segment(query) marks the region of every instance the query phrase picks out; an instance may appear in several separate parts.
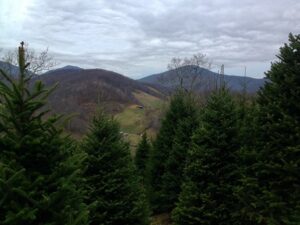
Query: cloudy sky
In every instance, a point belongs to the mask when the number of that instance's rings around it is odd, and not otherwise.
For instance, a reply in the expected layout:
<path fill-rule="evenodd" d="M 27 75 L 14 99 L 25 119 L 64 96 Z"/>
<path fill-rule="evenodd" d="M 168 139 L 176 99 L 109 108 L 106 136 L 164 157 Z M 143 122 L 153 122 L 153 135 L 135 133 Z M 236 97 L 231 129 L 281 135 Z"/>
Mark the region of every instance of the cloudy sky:
<path fill-rule="evenodd" d="M 289 32 L 300 33 L 300 0 L 148 0 L 91 0 L 87 1 L 79 0 L 0 0 L 0 48 L 6 50 L 17 46 L 21 40 L 28 42 L 30 47 L 39 51 L 47 47 L 61 67 L 69 64 L 87 68 L 100 68 L 112 70 L 131 77 L 136 78 L 166 70 L 167 65 L 172 57 L 188 57 L 198 53 L 205 53 L 216 65 L 214 69 L 218 69 L 217 65 L 224 64 L 226 74 L 242 75 L 246 65 L 248 75 L 254 77 L 263 77 L 263 72 L 269 69 L 271 61 L 274 61 L 279 48 L 287 39 Z"/>

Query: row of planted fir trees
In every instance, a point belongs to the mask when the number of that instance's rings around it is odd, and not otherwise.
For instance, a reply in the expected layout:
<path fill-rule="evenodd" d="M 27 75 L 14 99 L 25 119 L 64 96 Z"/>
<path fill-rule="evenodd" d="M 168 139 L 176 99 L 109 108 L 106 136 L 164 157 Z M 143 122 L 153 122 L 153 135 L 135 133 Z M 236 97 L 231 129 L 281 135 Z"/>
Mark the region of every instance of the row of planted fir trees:
<path fill-rule="evenodd" d="M 277 61 L 272 64 L 270 71 L 266 73 L 267 79 L 266 85 L 260 90 L 256 99 L 246 101 L 244 97 L 238 98 L 231 95 L 224 87 L 214 92 L 207 100 L 204 106 L 199 107 L 194 95 L 185 91 L 178 91 L 171 100 L 170 106 L 149 155 L 146 168 L 139 166 L 143 171 L 146 187 L 151 209 L 154 214 L 171 213 L 172 222 L 177 225 L 300 225 L 300 35 L 289 35 L 289 44 L 285 44 L 280 50 Z M 138 153 L 145 144 L 141 144 L 138 149 Z"/>
<path fill-rule="evenodd" d="M 24 58 L 24 46 L 19 46 L 19 62 L 20 74 L 18 80 L 13 80 L 11 76 L 0 69 L 1 76 L 0 83 L 0 225 L 82 225 L 87 224 L 98 225 L 102 224 L 113 225 L 144 225 L 149 224 L 149 217 L 144 190 L 130 155 L 128 144 L 122 140 L 118 124 L 112 119 L 102 113 L 97 114 L 92 122 L 89 132 L 81 143 L 77 143 L 63 133 L 63 122 L 60 116 L 47 116 L 48 112 L 45 108 L 48 96 L 54 88 L 47 89 L 40 81 L 33 82 L 32 76 L 26 69 L 29 65 Z"/>
<path fill-rule="evenodd" d="M 149 224 L 149 214 L 171 213 L 173 223 L 179 225 L 191 224 L 217 225 L 300 225 L 300 219 L 300 35 L 290 35 L 289 43 L 282 47 L 277 62 L 273 63 L 270 71 L 266 73 L 268 82 L 259 92 L 257 99 L 251 101 L 239 100 L 231 96 L 225 87 L 215 91 L 201 107 L 194 94 L 180 90 L 173 95 L 156 140 L 150 145 L 145 134 L 137 149 L 134 164 L 130 154 L 128 144 L 122 140 L 118 124 L 112 119 L 102 113 L 97 114 L 91 124 L 89 132 L 79 144 L 65 135 L 62 128 L 63 120 L 60 116 L 49 116 L 46 109 L 47 98 L 54 88 L 48 89 L 39 81 L 33 82 L 30 73 L 27 73 L 23 45 L 19 49 L 19 59 L 20 77 L 15 81 L 1 69 L 0 90 L 0 224 L 46 224 L 51 225 L 72 224 L 87 224 L 138 225 Z"/>

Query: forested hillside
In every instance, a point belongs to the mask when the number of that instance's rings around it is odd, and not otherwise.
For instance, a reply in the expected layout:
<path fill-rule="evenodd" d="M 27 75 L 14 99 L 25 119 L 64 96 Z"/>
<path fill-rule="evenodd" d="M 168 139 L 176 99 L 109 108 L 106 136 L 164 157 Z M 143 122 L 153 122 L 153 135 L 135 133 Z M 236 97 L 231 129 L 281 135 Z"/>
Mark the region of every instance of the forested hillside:
<path fill-rule="evenodd" d="M 179 73 L 183 75 L 183 86 L 188 89 L 193 79 L 195 79 L 193 86 L 194 91 L 201 92 L 209 91 L 222 82 L 226 83 L 228 89 L 233 92 L 242 92 L 246 85 L 247 92 L 251 94 L 255 94 L 265 83 L 265 79 L 257 79 L 249 77 L 245 77 L 233 75 L 222 75 L 218 73 L 210 71 L 209 69 L 203 68 L 199 66 L 193 65 L 188 65 L 161 73 L 148 76 L 140 79 L 140 81 L 151 84 L 159 84 L 165 86 L 163 87 L 172 88 L 176 87 L 176 80 Z"/>
<path fill-rule="evenodd" d="M 122 125 L 123 119 L 128 111 L 132 111 L 132 118 L 127 118 L 127 121 L 124 121 L 124 132 L 136 134 L 143 132 L 143 129 L 157 129 L 157 124 L 155 128 L 155 116 L 157 116 L 158 110 L 155 106 L 149 105 L 149 102 L 157 102 L 158 105 L 165 98 L 166 90 L 163 88 L 159 89 L 154 85 L 147 85 L 143 84 L 117 73 L 100 69 L 83 69 L 71 67 L 67 67 L 47 72 L 37 77 L 36 80 L 41 80 L 47 87 L 58 83 L 58 87 L 54 93 L 49 97 L 49 104 L 55 113 L 71 114 L 75 114 L 74 119 L 69 123 L 68 128 L 72 133 L 81 136 L 87 131 L 88 124 L 91 120 L 95 112 L 101 108 L 101 109 L 112 115 L 120 117 Z M 127 129 L 128 126 L 141 126 L 143 127 L 133 132 Z M 145 120 L 143 125 L 137 124 L 141 119 Z M 154 111 L 153 116 L 149 114 Z M 135 116 L 137 119 L 133 120 Z"/>

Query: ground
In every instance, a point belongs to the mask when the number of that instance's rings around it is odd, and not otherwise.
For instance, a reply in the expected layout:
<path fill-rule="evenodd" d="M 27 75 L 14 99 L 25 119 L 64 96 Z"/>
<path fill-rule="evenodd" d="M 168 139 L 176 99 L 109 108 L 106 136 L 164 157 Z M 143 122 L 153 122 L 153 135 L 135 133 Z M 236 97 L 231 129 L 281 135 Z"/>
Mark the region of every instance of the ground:
<path fill-rule="evenodd" d="M 151 225 L 171 225 L 170 216 L 169 214 L 159 214 L 161 215 L 153 216 L 152 218 Z"/>

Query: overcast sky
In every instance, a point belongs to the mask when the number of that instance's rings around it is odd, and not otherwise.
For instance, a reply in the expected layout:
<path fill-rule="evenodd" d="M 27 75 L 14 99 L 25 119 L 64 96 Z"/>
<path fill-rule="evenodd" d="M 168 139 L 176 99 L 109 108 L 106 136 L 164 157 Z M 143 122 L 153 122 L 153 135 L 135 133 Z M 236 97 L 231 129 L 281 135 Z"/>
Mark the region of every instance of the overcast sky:
<path fill-rule="evenodd" d="M 264 77 L 264 72 L 270 68 L 270 62 L 274 60 L 280 46 L 287 41 L 289 32 L 300 33 L 300 0 L 86 0 L 0 0 L 0 48 L 9 49 L 17 46 L 22 39 L 32 48 L 40 51 L 48 46 L 51 54 L 62 67 L 69 64 L 87 68 L 100 68 L 112 70 L 134 78 L 165 71 L 169 62 L 172 57 L 189 57 L 197 53 L 205 53 L 216 65 L 225 64 L 225 74 L 243 75 L 243 67 L 247 66 L 248 75 L 254 77 Z"/>

